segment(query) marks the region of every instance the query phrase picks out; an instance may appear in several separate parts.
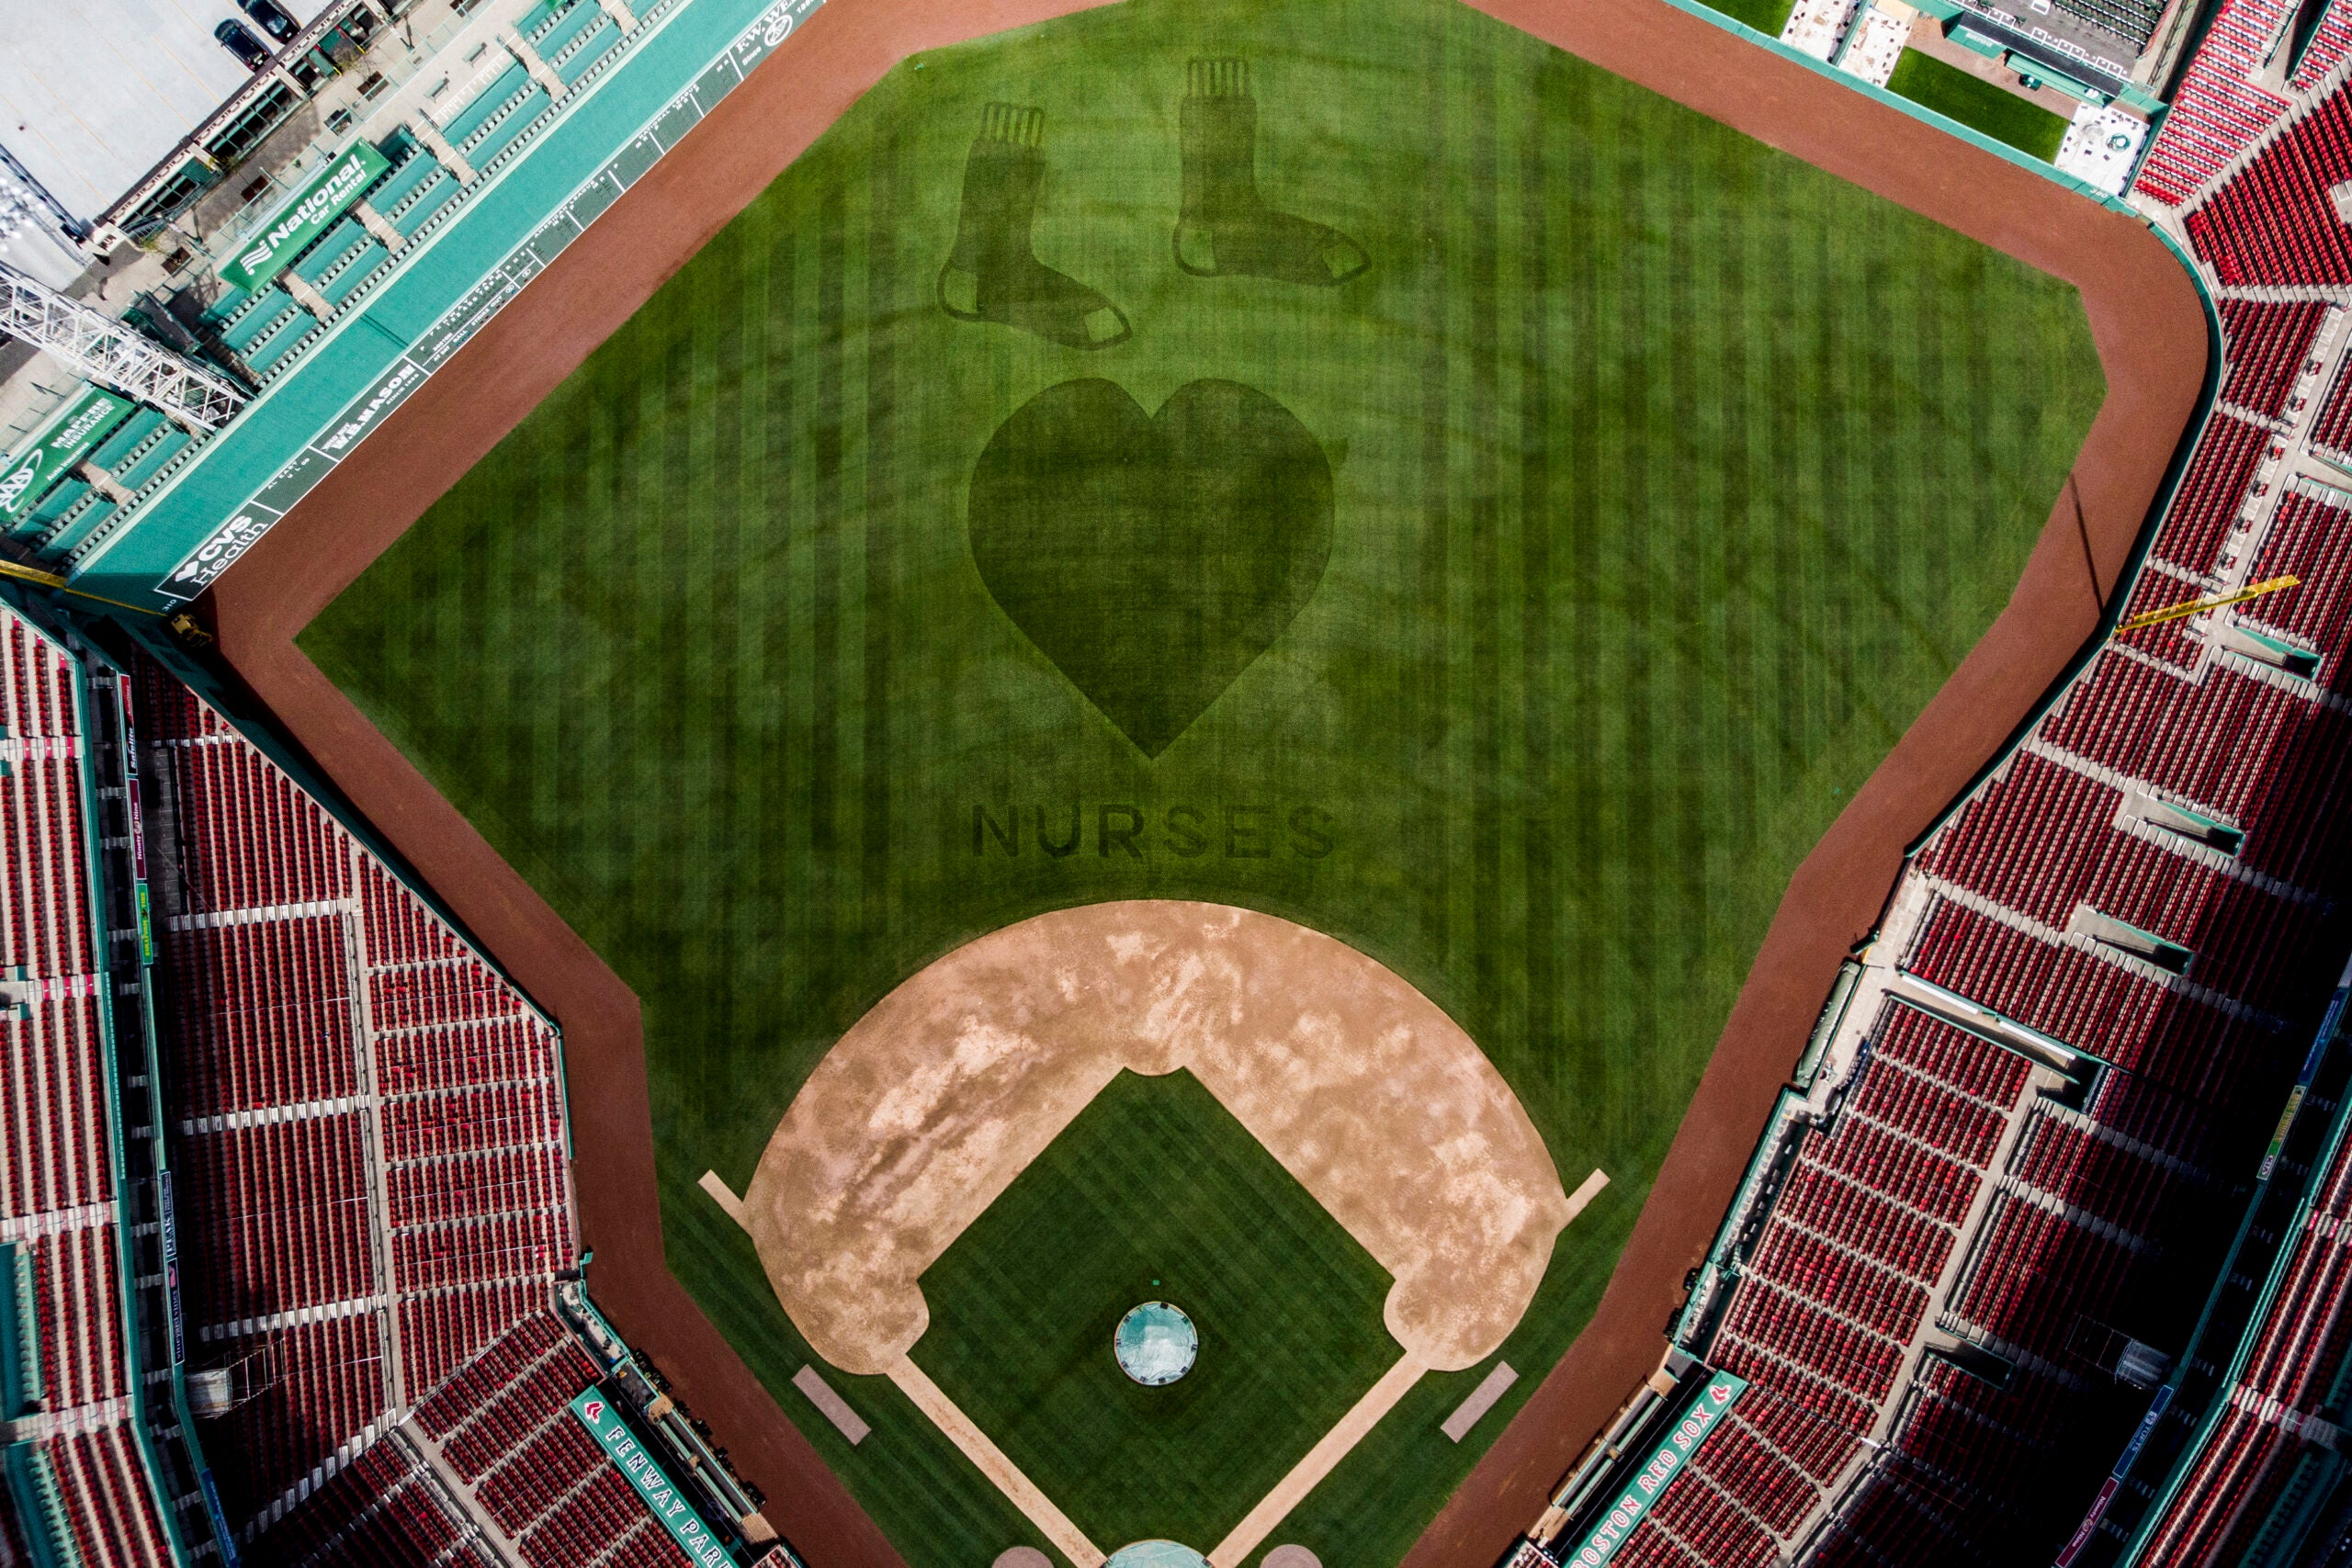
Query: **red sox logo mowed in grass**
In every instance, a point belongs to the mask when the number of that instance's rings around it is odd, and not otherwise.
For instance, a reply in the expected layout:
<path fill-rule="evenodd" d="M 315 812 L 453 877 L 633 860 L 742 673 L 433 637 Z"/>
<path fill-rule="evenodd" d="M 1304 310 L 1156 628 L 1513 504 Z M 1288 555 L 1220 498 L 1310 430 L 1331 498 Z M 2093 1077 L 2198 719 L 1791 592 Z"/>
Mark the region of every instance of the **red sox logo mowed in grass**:
<path fill-rule="evenodd" d="M 1004 420 L 978 457 L 969 484 L 967 519 L 973 558 L 989 592 L 1011 620 L 1147 757 L 1158 757 L 1283 632 L 1318 586 L 1332 548 L 1333 485 L 1329 462 L 1315 435 L 1276 399 L 1241 382 L 1210 378 L 1182 386 L 1153 414 L 1114 380 L 1090 377 L 1046 387 Z M 1125 344 L 1136 333 L 1126 312 L 1103 294 L 1038 259 L 1032 233 L 1046 171 L 1043 110 L 992 103 L 967 157 L 956 240 L 936 285 L 940 307 L 957 320 L 1006 326 L 1089 354 Z M 1372 264 L 1363 247 L 1336 229 L 1269 205 L 1256 185 L 1257 107 L 1245 61 L 1193 60 L 1182 108 L 1182 205 L 1171 235 L 1170 263 L 1201 278 L 1245 276 L 1330 289 L 1365 275 Z"/>

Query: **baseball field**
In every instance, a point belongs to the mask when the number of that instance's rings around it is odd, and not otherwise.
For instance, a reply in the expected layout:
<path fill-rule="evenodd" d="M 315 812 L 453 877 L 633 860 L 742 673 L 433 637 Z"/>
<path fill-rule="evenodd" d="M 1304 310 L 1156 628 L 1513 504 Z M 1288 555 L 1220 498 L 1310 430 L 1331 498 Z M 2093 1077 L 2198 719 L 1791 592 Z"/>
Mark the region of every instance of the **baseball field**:
<path fill-rule="evenodd" d="M 1591 1313 L 1792 869 L 2004 604 L 2101 398 L 2099 366 L 2073 289 L 1475 13 L 1411 0 L 1348 4 L 1130 3 L 914 59 L 898 67 L 315 622 L 300 643 L 642 998 L 669 1264 L 911 1563 L 965 1566 L 1050 1536 L 890 1377 L 829 1364 L 782 1307 L 772 1267 L 697 1178 L 745 1191 L 819 1064 L 893 989 L 963 945 L 1030 916 L 1114 900 L 1185 899 L 1261 911 L 1340 940 L 1416 987 L 1483 1051 L 1567 1189 L 1604 1171 L 1506 1338 L 1472 1366 L 1429 1368 L 1267 1536 L 1351 1564 L 1394 1562 Z M 1106 1549 L 1151 1534 L 1212 1549 L 1395 1361 L 1386 1270 L 1222 1095 L 1182 1069 L 1113 1078 L 922 1272 L 929 1321 L 906 1355 L 1087 1538 Z M 1164 1296 L 1201 1325 L 1198 1368 L 1161 1390 L 1118 1382 L 1109 1330 L 1129 1305 Z M 1458 1445 L 1438 1425 L 1499 1359 L 1524 1376 Z M 873 1430 L 853 1447 L 791 1383 L 812 1361 Z"/>

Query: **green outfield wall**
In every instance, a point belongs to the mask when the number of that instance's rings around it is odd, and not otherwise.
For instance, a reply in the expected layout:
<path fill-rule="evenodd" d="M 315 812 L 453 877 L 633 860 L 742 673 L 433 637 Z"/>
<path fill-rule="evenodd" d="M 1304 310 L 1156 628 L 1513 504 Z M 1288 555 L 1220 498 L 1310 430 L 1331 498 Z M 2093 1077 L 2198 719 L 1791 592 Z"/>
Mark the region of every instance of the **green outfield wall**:
<path fill-rule="evenodd" d="M 448 222 L 416 243 L 395 273 L 333 322 L 322 340 L 155 492 L 98 532 L 62 566 L 79 590 L 160 612 L 196 598 L 356 446 L 790 35 L 821 0 L 672 0 L 649 7 L 625 54 L 600 75 L 573 87 L 558 118 L 511 162 L 486 175 Z"/>
<path fill-rule="evenodd" d="M 822 0 L 662 0 L 647 9 L 642 26 L 615 66 L 574 86 L 554 123 L 504 166 L 489 173 L 453 220 L 418 241 L 390 277 L 333 322 L 323 339 L 165 483 L 54 561 L 80 591 L 162 614 L 195 599 L 624 192 L 818 6 Z M 2123 205 L 2052 167 L 1911 101 L 1839 73 L 1840 85 L 1864 92 L 2110 208 Z M 1668 0 L 1820 73 L 1833 70 L 1699 0 Z"/>

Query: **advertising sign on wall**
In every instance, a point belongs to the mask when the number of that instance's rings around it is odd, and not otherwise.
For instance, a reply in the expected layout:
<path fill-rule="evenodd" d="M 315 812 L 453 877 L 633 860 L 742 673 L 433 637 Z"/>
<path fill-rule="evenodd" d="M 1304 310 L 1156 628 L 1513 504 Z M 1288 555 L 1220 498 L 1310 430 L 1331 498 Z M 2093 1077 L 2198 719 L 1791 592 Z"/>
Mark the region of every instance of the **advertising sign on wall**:
<path fill-rule="evenodd" d="M 731 1561 L 718 1538 L 701 1518 L 690 1499 L 673 1483 L 657 1460 L 636 1438 L 601 1390 L 593 1386 L 573 1398 L 570 1408 L 588 1429 L 599 1448 L 616 1467 L 691 1562 L 700 1568 L 731 1568 Z"/>
<path fill-rule="evenodd" d="M 1679 1473 L 1701 1445 L 1720 1424 L 1747 1383 L 1733 1373 L 1715 1371 L 1680 1417 L 1575 1550 L 1559 1560 L 1569 1568 L 1600 1568 L 1611 1560 L 1668 1485 Z"/>
<path fill-rule="evenodd" d="M 357 141 L 331 162 L 261 228 L 240 245 L 236 254 L 218 268 L 222 280 L 249 293 L 263 287 L 330 227 L 390 165 L 386 158 L 370 144 Z"/>
<path fill-rule="evenodd" d="M 14 525 L 25 515 L 130 413 L 133 404 L 96 386 L 86 386 L 0 469 L 0 524 Z"/>

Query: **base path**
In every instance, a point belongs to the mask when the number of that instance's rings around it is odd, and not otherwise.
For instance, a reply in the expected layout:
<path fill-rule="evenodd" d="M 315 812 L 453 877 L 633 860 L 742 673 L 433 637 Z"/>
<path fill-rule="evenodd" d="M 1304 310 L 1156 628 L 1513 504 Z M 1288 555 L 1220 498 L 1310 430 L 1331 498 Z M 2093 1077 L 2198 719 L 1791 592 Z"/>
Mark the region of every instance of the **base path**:
<path fill-rule="evenodd" d="M 901 1355 L 887 1369 L 887 1375 L 1077 1568 L 1101 1568 L 1106 1557 L 940 1388 L 908 1358 Z"/>
<path fill-rule="evenodd" d="M 1250 1511 L 1206 1557 L 1212 1568 L 1240 1568 L 1253 1551 L 1430 1370 L 1409 1352 L 1399 1359 Z"/>
<path fill-rule="evenodd" d="M 1907 846 L 1999 749 L 2095 631 L 2196 404 L 2207 362 L 2207 322 L 2192 282 L 2173 253 L 2144 226 L 1660 0 L 1569 5 L 1485 0 L 1498 17 L 2073 284 L 2080 290 L 2109 391 L 2011 603 L 1795 874 L 1595 1316 L 1412 1551 L 1408 1568 L 1488 1568 L 1544 1505 L 1547 1490 L 1659 1357 L 1661 1326 L 1731 1200 L 1779 1086 L 1792 1068 L 1845 952 L 1875 923 Z M 599 1307 L 664 1371 L 680 1400 L 713 1427 L 813 1568 L 890 1568 L 899 1556 L 665 1267 L 638 999 L 297 648 L 292 637 L 897 61 L 908 54 L 1086 7 L 1058 0 L 831 0 L 764 63 L 229 572 L 198 609 L 233 674 L 563 1030 L 567 1068 L 596 1091 L 573 1097 L 577 1194 Z"/>

